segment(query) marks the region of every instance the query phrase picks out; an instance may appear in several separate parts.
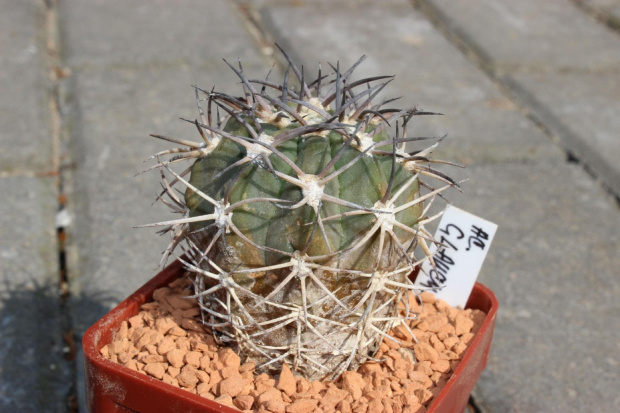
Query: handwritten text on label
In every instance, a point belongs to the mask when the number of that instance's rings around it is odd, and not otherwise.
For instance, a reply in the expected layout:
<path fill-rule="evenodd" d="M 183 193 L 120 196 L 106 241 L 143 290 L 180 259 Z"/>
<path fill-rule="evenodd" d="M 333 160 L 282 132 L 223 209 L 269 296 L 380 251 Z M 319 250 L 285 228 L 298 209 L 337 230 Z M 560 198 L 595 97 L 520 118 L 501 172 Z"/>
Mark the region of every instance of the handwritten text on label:
<path fill-rule="evenodd" d="M 465 306 L 497 229 L 497 225 L 450 205 L 444 213 L 434 238 L 442 244 L 438 251 L 436 246 L 430 245 L 435 265 L 434 268 L 429 260 L 424 262 L 415 283 L 418 286 L 433 290 L 438 298 L 453 306 Z"/>

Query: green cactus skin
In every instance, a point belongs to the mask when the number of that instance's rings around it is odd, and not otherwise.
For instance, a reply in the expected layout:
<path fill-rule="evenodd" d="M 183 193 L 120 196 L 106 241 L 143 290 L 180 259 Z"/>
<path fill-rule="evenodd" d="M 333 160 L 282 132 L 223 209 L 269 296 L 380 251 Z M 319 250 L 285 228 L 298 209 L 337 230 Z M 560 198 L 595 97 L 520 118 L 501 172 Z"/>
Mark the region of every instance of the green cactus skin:
<path fill-rule="evenodd" d="M 202 144 L 152 134 L 183 146 L 153 156 L 176 155 L 155 165 L 162 170 L 167 205 L 184 218 L 145 226 L 161 226 L 173 236 L 162 262 L 184 241 L 185 267 L 195 274 L 195 294 L 202 306 L 204 323 L 211 327 L 216 337 L 235 346 L 244 359 L 257 362 L 258 369 L 279 371 L 283 362 L 310 379 L 334 378 L 344 370 L 356 368 L 372 356 L 390 328 L 402 320 L 417 316 L 408 312 L 407 293 L 415 288 L 406 276 L 424 259 L 432 259 L 427 243 L 434 242 L 424 225 L 438 216 L 426 217 L 429 203 L 439 193 L 458 184 L 432 168 L 428 155 L 436 145 L 421 151 L 405 152 L 406 143 L 429 138 L 407 138 L 407 124 L 413 116 L 434 114 L 412 108 L 404 110 L 386 109 L 371 102 L 388 82 L 386 76 L 350 81 L 350 75 L 363 58 L 344 74 L 337 69 L 331 82 L 321 75 L 308 87 L 301 73 L 283 51 L 289 66 L 282 84 L 246 79 L 241 68 L 230 67 L 242 80 L 245 96 L 240 98 L 195 88 L 200 119 L 193 121 L 203 139 Z M 194 160 L 191 166 L 179 175 L 168 166 L 179 160 Z M 421 184 L 420 175 L 439 179 L 443 184 L 438 189 Z M 288 86 L 288 76 L 291 68 L 302 85 L 297 93 Z M 184 200 L 171 189 L 178 182 L 186 187 Z M 206 116 L 198 92 L 205 93 L 208 108 Z M 415 250 L 424 252 L 422 260 L 416 260 Z M 212 121 L 214 107 L 218 110 L 217 121 Z M 174 178 L 169 182 L 163 171 L 168 171 Z M 228 115 L 221 123 L 219 110 Z M 420 187 L 430 188 L 423 195 Z"/>

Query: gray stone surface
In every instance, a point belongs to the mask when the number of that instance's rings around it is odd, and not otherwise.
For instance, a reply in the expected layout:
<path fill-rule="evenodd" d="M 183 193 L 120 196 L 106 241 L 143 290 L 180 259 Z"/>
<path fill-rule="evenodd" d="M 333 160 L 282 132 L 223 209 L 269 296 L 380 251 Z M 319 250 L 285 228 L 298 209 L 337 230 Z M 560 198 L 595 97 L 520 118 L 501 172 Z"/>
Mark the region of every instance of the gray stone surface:
<path fill-rule="evenodd" d="M 620 223 L 616 203 L 577 165 L 538 163 L 525 168 L 521 165 L 471 167 L 465 194 L 455 201 L 457 205 L 499 224 L 499 228 L 479 280 L 492 289 L 498 297 L 500 305 L 490 358 L 474 392 L 476 403 L 486 412 L 562 412 L 617 411 L 620 407 L 620 398 L 615 390 L 620 384 L 617 350 L 620 334 L 617 328 L 617 316 L 620 312 L 618 270 L 620 266 Z"/>
<path fill-rule="evenodd" d="M 620 0 L 582 0 L 583 3 L 591 8 L 597 12 L 610 19 L 612 19 L 612 23 L 616 28 L 620 28 Z"/>
<path fill-rule="evenodd" d="M 620 196 L 620 119 L 618 115 L 620 111 L 620 69 L 601 73 L 540 73 L 518 72 L 511 74 L 510 82 L 521 97 L 546 124 L 561 136 L 563 145 L 597 174 L 613 193 Z"/>
<path fill-rule="evenodd" d="M 551 131 L 559 137 L 563 146 L 597 175 L 616 196 L 620 196 L 620 146 L 618 142 L 617 115 L 620 83 L 620 36 L 570 2 L 559 0 L 541 2 L 533 0 L 515 2 L 506 0 L 496 1 L 464 1 L 444 2 L 432 0 L 421 0 L 417 3 L 426 4 L 446 27 L 457 35 L 483 58 L 488 66 L 496 73 Z M 613 2 L 602 3 L 599 7 L 613 7 Z"/>
<path fill-rule="evenodd" d="M 173 3 L 164 0 L 128 3 L 122 0 L 100 1 L 71 1 L 61 4 L 64 36 L 64 50 L 67 63 L 73 68 L 84 71 L 91 70 L 95 73 L 109 72 L 147 72 L 167 69 L 178 74 L 176 80 L 181 87 L 187 87 L 191 84 L 198 83 L 209 89 L 216 84 L 219 90 L 228 89 L 238 83 L 234 75 L 214 77 L 213 73 L 222 73 L 223 57 L 235 64 L 238 57 L 245 63 L 244 68 L 249 72 L 257 63 L 257 52 L 254 41 L 245 27 L 241 16 L 234 5 L 224 0 L 215 0 L 208 3 L 194 0 L 180 0 Z M 266 62 L 261 60 L 258 73 L 263 74 Z M 85 18 L 93 14 L 97 19 Z M 171 103 L 172 107 L 177 108 L 178 104 Z"/>
<path fill-rule="evenodd" d="M 63 317 L 58 290 L 58 257 L 55 228 L 55 217 L 57 205 L 57 181 L 53 176 L 52 145 L 49 129 L 47 82 L 45 60 L 44 24 L 45 10 L 43 2 L 32 0 L 18 2 L 0 0 L 0 192 L 2 196 L 0 210 L 0 412 L 60 412 L 66 410 L 66 400 L 70 393 L 72 371 L 64 358 L 63 329 Z"/>
<path fill-rule="evenodd" d="M 395 105 L 402 107 L 417 105 L 423 109 L 444 113 L 446 116 L 418 118 L 409 132 L 422 136 L 448 136 L 437 151 L 437 157 L 451 159 L 464 164 L 511 162 L 524 162 L 559 159 L 562 155 L 537 128 L 521 115 L 515 105 L 499 92 L 495 86 L 436 31 L 430 23 L 412 9 L 411 5 L 404 0 L 385 2 L 380 5 L 369 3 L 361 7 L 351 3 L 302 2 L 300 6 L 287 7 L 281 2 L 263 2 L 260 9 L 265 26 L 273 32 L 277 42 L 286 47 L 314 76 L 319 61 L 336 63 L 339 58 L 341 66 L 347 68 L 363 55 L 368 57 L 356 70 L 357 78 L 395 73 L 396 79 L 386 88 L 385 97 L 404 96 Z M 371 20 L 382 24 L 369 24 Z"/>
<path fill-rule="evenodd" d="M 58 266 L 54 224 L 55 207 L 57 203 L 54 180 L 50 178 L 6 177 L 0 179 L 0 191 L 3 195 L 0 205 L 0 316 L 1 335 L 0 344 L 0 412 L 60 412 L 65 410 L 65 401 L 71 385 L 71 372 L 63 357 L 62 324 L 58 290 Z"/>
<path fill-rule="evenodd" d="M 534 0 L 513 1 L 507 0 L 455 0 L 450 2 L 431 0 L 418 0 L 422 3 L 432 4 L 450 26 L 467 40 L 476 46 L 498 70 L 531 69 L 537 70 L 562 69 L 599 70 L 610 67 L 617 67 L 620 63 L 617 35 L 577 8 L 571 1 L 559 0 L 538 1 Z"/>
<path fill-rule="evenodd" d="M 33 0 L 20 1 L 0 0 L 0 76 L 0 140 L 0 176 L 46 172 L 52 170 L 52 154 L 48 128 L 46 76 L 43 60 L 45 56 L 44 30 L 43 25 L 45 11 L 42 2 Z"/>

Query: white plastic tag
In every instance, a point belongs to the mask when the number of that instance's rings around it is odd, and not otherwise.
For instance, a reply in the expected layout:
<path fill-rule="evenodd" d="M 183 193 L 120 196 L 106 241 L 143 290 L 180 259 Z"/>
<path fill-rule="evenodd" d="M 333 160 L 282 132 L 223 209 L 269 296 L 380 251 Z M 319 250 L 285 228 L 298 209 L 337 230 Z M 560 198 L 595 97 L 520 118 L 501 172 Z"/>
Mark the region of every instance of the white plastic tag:
<path fill-rule="evenodd" d="M 444 246 L 439 249 L 434 245 L 429 246 L 435 263 L 434 269 L 429 259 L 423 263 L 414 285 L 432 289 L 438 299 L 442 299 L 454 307 L 465 307 L 496 231 L 497 225 L 450 205 L 444 212 L 434 238 Z"/>

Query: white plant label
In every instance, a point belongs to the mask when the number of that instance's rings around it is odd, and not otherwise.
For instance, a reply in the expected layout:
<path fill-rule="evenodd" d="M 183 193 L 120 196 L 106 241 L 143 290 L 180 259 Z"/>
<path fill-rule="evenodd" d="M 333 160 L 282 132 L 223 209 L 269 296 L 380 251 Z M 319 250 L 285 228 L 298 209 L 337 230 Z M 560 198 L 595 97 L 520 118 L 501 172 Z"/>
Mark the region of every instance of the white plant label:
<path fill-rule="evenodd" d="M 415 285 L 428 289 L 432 289 L 438 299 L 442 299 L 452 306 L 464 308 L 470 295 L 496 231 L 497 225 L 450 205 L 444 212 L 434 238 L 445 246 L 438 249 L 434 244 L 429 246 L 435 263 L 434 269 L 429 259 L 423 263 L 416 280 Z"/>

